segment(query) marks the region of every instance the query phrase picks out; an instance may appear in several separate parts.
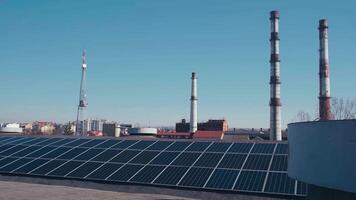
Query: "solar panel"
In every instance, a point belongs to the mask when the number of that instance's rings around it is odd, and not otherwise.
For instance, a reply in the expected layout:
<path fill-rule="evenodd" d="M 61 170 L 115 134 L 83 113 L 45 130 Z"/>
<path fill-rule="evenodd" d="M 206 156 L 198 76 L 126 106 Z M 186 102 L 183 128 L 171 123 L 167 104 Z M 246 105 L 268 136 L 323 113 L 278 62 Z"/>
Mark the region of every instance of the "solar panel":
<path fill-rule="evenodd" d="M 15 173 L 26 174 L 31 171 L 50 161 L 51 160 L 45 159 L 38 159 L 32 160 L 28 158 L 22 158 L 30 162 L 24 165 L 20 165 L 12 171 L 11 172 Z"/>
<path fill-rule="evenodd" d="M 245 160 L 247 156 L 248 155 L 242 154 L 225 154 L 224 158 L 223 158 L 218 167 L 220 168 L 237 169 L 241 169 L 242 165 Z"/>
<path fill-rule="evenodd" d="M 251 154 L 247 159 L 243 169 L 254 170 L 268 170 L 269 164 L 272 157 L 271 155 L 255 155 Z"/>
<path fill-rule="evenodd" d="M 89 173 L 83 178 L 94 179 L 101 180 L 105 180 L 106 177 L 108 177 L 121 167 L 122 167 L 122 164 L 111 163 L 107 163 Z"/>
<path fill-rule="evenodd" d="M 205 183 L 209 177 L 213 170 L 214 169 L 208 168 L 201 168 L 194 167 L 190 168 L 186 175 L 181 180 L 178 184 L 178 185 L 194 187 L 203 187 Z"/>
<path fill-rule="evenodd" d="M 203 153 L 194 165 L 194 166 L 203 167 L 210 167 L 214 168 L 218 163 L 222 157 L 224 155 L 221 153 Z"/>
<path fill-rule="evenodd" d="M 189 167 L 185 167 L 169 166 L 159 175 L 157 176 L 156 180 L 153 180 L 154 183 L 166 185 L 176 185 L 187 171 L 188 171 Z"/>
<path fill-rule="evenodd" d="M 287 155 L 274 155 L 272 163 L 270 170 L 273 171 L 287 171 L 287 164 L 288 160 Z"/>
<path fill-rule="evenodd" d="M 226 189 L 228 190 L 232 188 L 235 181 L 239 173 L 239 170 L 233 170 L 217 169 L 212 175 L 205 187 L 207 188 L 220 189 Z"/>
<path fill-rule="evenodd" d="M 241 172 L 234 187 L 235 190 L 246 191 L 257 192 L 261 192 L 263 188 L 263 185 L 267 172 L 259 171 L 241 171 Z"/>
<path fill-rule="evenodd" d="M 129 182 L 133 182 L 148 183 L 152 182 L 157 175 L 164 169 L 164 166 L 146 166 L 143 168 L 135 175 L 129 180 Z"/>
<path fill-rule="evenodd" d="M 208 142 L 195 142 L 189 146 L 186 150 L 187 151 L 203 151 L 212 143 Z"/>
<path fill-rule="evenodd" d="M 114 173 L 108 177 L 107 178 L 108 180 L 119 181 L 127 181 L 143 167 L 143 165 L 135 165 L 127 164 L 120 168 Z"/>
<path fill-rule="evenodd" d="M 188 147 L 188 146 L 192 144 L 191 142 L 175 142 L 165 150 L 170 151 L 182 151 Z"/>
<path fill-rule="evenodd" d="M 0 173 L 4 174 L 8 173 L 38 176 L 48 176 L 60 178 L 89 180 L 113 183 L 134 183 L 153 185 L 159 185 L 183 188 L 195 188 L 205 190 L 255 192 L 282 195 L 305 196 L 307 192 L 307 184 L 295 180 L 288 177 L 287 170 L 288 145 L 284 143 L 232 143 L 210 142 L 179 141 L 127 140 L 77 138 L 62 138 L 28 137 L 24 136 L 16 137 L 0 136 Z"/>
<path fill-rule="evenodd" d="M 282 193 L 280 194 L 287 193 L 293 193 L 295 189 L 295 180 L 292 179 L 288 177 L 287 173 L 282 173 L 270 172 L 268 175 L 266 186 L 264 191 L 266 192 L 275 193 Z"/>
<path fill-rule="evenodd" d="M 251 152 L 252 153 L 271 154 L 272 154 L 276 145 L 277 144 L 273 144 L 257 143 L 259 144 L 255 144 Z"/>
<path fill-rule="evenodd" d="M 250 149 L 254 146 L 253 145 L 252 143 L 234 143 L 228 151 L 230 153 L 247 153 L 245 154 L 249 153 Z"/>
<path fill-rule="evenodd" d="M 187 152 L 180 154 L 177 158 L 172 164 L 172 165 L 183 166 L 191 166 L 200 155 L 200 153 L 190 153 Z"/>
<path fill-rule="evenodd" d="M 167 165 L 170 163 L 179 155 L 179 154 L 179 152 L 163 152 L 160 154 L 149 163 L 151 164 Z"/>

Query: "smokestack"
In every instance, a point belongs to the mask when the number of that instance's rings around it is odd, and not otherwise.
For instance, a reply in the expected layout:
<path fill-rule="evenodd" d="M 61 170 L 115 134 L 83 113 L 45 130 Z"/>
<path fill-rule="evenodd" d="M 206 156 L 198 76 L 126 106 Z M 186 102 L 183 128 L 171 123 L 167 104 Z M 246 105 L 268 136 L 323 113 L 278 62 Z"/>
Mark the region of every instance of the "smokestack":
<path fill-rule="evenodd" d="M 279 41 L 280 41 L 278 33 L 279 31 L 279 11 L 270 11 L 271 31 L 271 40 L 270 38 L 271 46 L 271 50 L 270 65 L 271 69 L 270 74 L 271 74 L 270 79 L 270 104 L 269 102 L 270 108 L 270 140 L 275 140 L 279 141 L 282 140 L 281 127 L 281 111 L 280 88 L 280 70 L 279 47 Z"/>
<path fill-rule="evenodd" d="M 193 72 L 192 75 L 191 80 L 192 78 L 191 95 L 191 103 L 190 120 L 190 131 L 191 133 L 195 133 L 197 130 L 197 78 L 195 72 Z"/>
<path fill-rule="evenodd" d="M 330 102 L 330 87 L 329 70 L 329 66 L 328 43 L 328 23 L 326 19 L 321 19 L 323 20 L 319 20 L 319 42 L 320 40 L 319 59 L 319 119 L 322 120 L 330 120 L 332 119 Z"/>

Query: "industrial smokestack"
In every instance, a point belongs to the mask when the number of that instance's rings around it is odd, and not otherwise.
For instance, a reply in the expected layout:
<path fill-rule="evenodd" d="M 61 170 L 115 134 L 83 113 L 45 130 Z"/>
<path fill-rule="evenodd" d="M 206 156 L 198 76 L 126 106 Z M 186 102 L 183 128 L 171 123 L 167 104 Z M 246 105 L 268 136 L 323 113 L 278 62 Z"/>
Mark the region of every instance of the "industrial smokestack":
<path fill-rule="evenodd" d="M 328 23 L 326 19 L 321 19 L 323 20 L 319 20 L 319 42 L 320 40 L 319 59 L 319 119 L 322 120 L 330 120 L 332 119 L 330 102 L 330 87 L 329 70 L 329 66 L 328 43 Z"/>
<path fill-rule="evenodd" d="M 191 133 L 195 133 L 197 130 L 197 78 L 195 72 L 193 72 L 192 75 L 191 80 L 192 78 L 191 95 L 191 103 L 190 120 L 190 131 Z"/>
<path fill-rule="evenodd" d="M 271 46 L 270 69 L 271 67 L 270 75 L 271 73 L 270 80 L 270 104 L 269 102 L 270 108 L 270 140 L 278 140 L 278 141 L 282 140 L 281 125 L 281 111 L 280 88 L 280 70 L 279 47 L 279 41 L 280 41 L 278 33 L 279 31 L 279 11 L 270 11 L 271 31 L 271 39 L 270 37 Z"/>

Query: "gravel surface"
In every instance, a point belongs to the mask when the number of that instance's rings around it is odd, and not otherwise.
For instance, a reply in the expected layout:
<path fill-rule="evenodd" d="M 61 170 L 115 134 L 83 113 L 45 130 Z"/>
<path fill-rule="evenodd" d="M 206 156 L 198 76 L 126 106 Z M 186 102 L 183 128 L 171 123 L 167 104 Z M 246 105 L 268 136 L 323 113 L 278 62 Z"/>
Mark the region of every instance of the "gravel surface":
<path fill-rule="evenodd" d="M 104 191 L 100 190 L 81 188 L 64 186 L 48 185 L 25 183 L 4 181 L 0 181 L 0 199 L 13 200 L 36 200 L 40 199 L 53 200 L 94 200 L 132 200 L 179 200 L 194 200 L 189 198 L 184 198 L 166 195 L 152 194 L 137 194 L 121 192 Z"/>

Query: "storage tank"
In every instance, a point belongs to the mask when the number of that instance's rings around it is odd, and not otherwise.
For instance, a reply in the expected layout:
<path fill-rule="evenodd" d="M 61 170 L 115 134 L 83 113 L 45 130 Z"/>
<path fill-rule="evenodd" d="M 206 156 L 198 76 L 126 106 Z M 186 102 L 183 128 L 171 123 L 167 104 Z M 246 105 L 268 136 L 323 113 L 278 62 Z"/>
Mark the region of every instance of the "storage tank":
<path fill-rule="evenodd" d="M 5 133 L 10 134 L 8 133 L 13 134 L 17 134 L 22 133 L 23 129 L 19 127 L 21 126 L 20 125 L 15 123 L 11 123 L 13 124 L 6 124 L 5 126 L 1 127 L 0 128 L 0 133 Z"/>
<path fill-rule="evenodd" d="M 128 131 L 129 135 L 157 135 L 157 128 L 129 128 Z"/>

